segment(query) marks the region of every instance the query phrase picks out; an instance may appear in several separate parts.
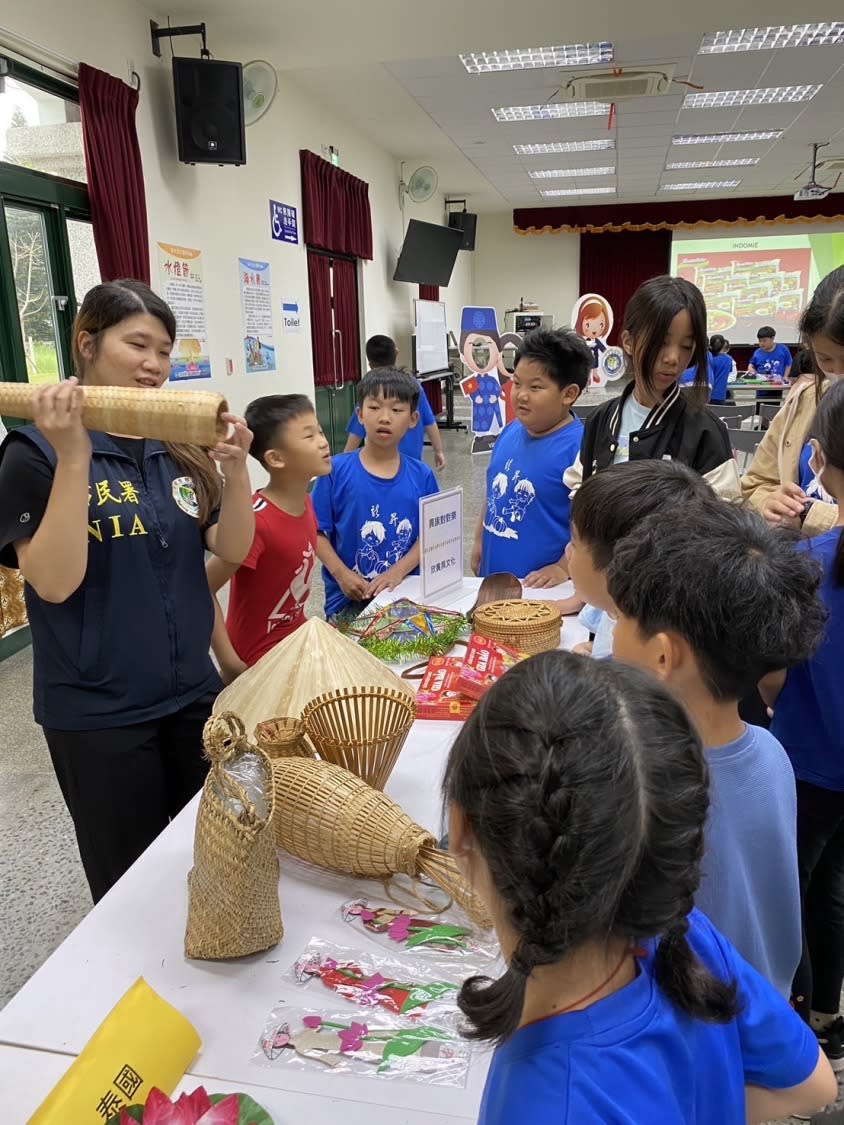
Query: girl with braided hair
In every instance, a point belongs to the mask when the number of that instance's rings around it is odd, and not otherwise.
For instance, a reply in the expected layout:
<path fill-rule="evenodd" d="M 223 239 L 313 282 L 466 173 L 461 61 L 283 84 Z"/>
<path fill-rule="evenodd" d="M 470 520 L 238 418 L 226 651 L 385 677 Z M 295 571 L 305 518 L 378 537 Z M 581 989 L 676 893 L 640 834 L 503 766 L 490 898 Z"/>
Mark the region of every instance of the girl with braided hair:
<path fill-rule="evenodd" d="M 788 1005 L 691 904 L 699 881 L 708 798 L 708 776 L 701 745 L 680 705 L 636 669 L 556 651 L 521 662 L 488 691 L 454 743 L 444 781 L 452 849 L 464 874 L 489 906 L 508 968 L 500 978 L 472 977 L 464 983 L 458 1002 L 470 1025 L 467 1036 L 495 1043 L 478 1125 L 704 1123 L 739 1125 L 817 1109 L 836 1098 L 837 1084 L 814 1036 Z"/>

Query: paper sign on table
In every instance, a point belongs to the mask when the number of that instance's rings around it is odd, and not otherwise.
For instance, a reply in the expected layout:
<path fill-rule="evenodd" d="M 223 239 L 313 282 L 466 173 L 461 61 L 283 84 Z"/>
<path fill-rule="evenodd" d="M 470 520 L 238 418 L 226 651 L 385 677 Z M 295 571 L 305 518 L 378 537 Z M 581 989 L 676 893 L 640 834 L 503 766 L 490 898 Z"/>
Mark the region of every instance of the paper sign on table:
<path fill-rule="evenodd" d="M 143 978 L 138 978 L 102 1022 L 66 1073 L 29 1120 L 28 1125 L 99 1125 L 126 1106 L 144 1102 L 153 1086 L 170 1096 L 202 1044 L 197 1032 L 185 1017 L 153 991 Z"/>
<path fill-rule="evenodd" d="M 420 550 L 420 566 L 422 601 L 428 603 L 435 597 L 461 587 L 463 578 L 463 489 L 458 487 L 421 498 L 419 502 Z"/>

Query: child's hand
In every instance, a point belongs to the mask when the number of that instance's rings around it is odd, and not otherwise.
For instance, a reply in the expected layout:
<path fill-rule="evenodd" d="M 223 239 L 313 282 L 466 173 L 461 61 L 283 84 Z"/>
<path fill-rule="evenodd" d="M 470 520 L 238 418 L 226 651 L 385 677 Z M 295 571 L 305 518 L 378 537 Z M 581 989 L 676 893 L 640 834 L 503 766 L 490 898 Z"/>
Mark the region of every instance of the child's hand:
<path fill-rule="evenodd" d="M 523 586 L 527 588 L 544 589 L 559 585 L 567 581 L 569 576 L 565 568 L 561 564 L 557 563 L 543 567 L 528 574 L 523 581 Z"/>
<path fill-rule="evenodd" d="M 766 500 L 762 509 L 762 513 L 765 519 L 769 524 L 796 528 L 800 527 L 799 520 L 804 504 L 808 498 L 802 488 L 794 482 L 786 482 L 781 488 L 770 495 Z"/>
<path fill-rule="evenodd" d="M 581 655 L 590 656 L 592 655 L 593 647 L 593 643 L 590 641 L 585 641 L 577 644 L 571 649 L 572 653 Z"/>
<path fill-rule="evenodd" d="M 392 591 L 399 585 L 405 576 L 400 572 L 395 564 L 385 572 L 374 579 L 369 585 L 367 593 L 367 597 L 374 597 L 385 590 Z"/>
<path fill-rule="evenodd" d="M 246 471 L 246 461 L 253 438 L 253 435 L 242 418 L 233 414 L 227 413 L 222 415 L 222 420 L 232 425 L 232 430 L 223 441 L 218 442 L 214 449 L 209 451 L 211 458 L 217 461 L 224 477 L 229 477 Z"/>
<path fill-rule="evenodd" d="M 446 465 L 446 458 L 443 450 L 442 449 L 435 451 L 434 455 L 435 467 L 438 471 L 444 469 Z"/>
<path fill-rule="evenodd" d="M 475 576 L 479 576 L 480 565 L 481 563 L 482 545 L 480 540 L 476 539 L 473 543 L 470 556 L 470 567 L 472 572 Z"/>
<path fill-rule="evenodd" d="M 360 601 L 371 596 L 368 582 L 358 573 L 345 566 L 335 577 L 338 584 L 344 595 L 352 601 Z"/>
<path fill-rule="evenodd" d="M 559 610 L 562 616 L 570 616 L 579 613 L 584 607 L 586 603 L 579 595 L 575 594 L 567 599 L 556 599 L 553 603 Z"/>

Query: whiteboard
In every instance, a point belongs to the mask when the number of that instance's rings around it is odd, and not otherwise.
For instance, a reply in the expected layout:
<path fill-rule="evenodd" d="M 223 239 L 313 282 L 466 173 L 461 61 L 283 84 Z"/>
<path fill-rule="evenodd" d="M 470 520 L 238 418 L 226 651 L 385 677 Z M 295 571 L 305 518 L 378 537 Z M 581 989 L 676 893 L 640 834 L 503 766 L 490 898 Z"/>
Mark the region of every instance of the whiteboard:
<path fill-rule="evenodd" d="M 449 365 L 448 354 L 446 311 L 444 302 L 416 299 L 414 302 L 416 374 L 420 376 L 446 371 Z"/>

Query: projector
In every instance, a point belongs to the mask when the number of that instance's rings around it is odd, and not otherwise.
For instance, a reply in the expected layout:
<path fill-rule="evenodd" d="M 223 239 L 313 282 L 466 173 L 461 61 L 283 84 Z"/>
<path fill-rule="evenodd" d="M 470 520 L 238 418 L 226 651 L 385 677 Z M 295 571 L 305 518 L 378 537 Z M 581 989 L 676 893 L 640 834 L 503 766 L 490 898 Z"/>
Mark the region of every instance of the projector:
<path fill-rule="evenodd" d="M 792 198 L 796 201 L 801 201 L 820 200 L 826 198 L 829 193 L 829 189 L 820 185 L 815 184 L 811 184 L 805 186 L 797 191 Z"/>

